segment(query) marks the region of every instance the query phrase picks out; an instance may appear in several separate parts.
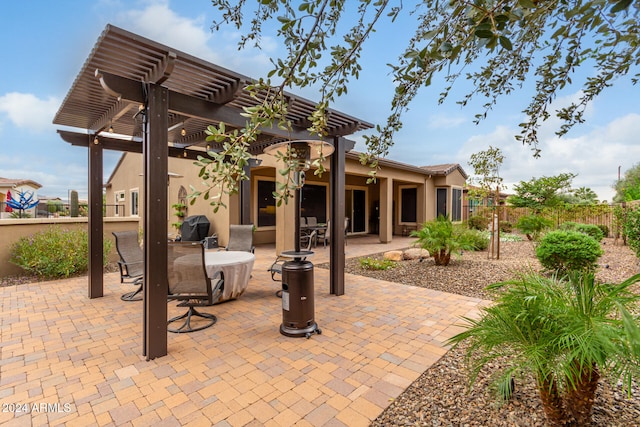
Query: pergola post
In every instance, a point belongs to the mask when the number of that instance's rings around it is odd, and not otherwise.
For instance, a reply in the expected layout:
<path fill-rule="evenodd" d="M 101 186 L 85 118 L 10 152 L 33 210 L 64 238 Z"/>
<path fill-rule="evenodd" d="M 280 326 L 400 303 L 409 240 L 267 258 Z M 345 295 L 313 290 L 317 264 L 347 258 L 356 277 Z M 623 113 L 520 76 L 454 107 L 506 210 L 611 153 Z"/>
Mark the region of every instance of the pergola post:
<path fill-rule="evenodd" d="M 330 208 L 331 228 L 326 231 L 330 233 L 330 293 L 339 296 L 345 294 L 345 285 L 344 287 L 345 275 L 344 271 L 345 265 L 345 235 L 344 231 L 345 213 L 345 179 L 346 159 L 345 154 L 344 139 L 340 137 L 334 137 L 334 152 L 330 159 Z"/>
<path fill-rule="evenodd" d="M 168 294 L 167 273 L 167 225 L 168 217 L 167 210 L 168 200 L 167 187 L 168 165 L 168 90 L 160 85 L 147 84 L 148 102 L 146 108 L 146 119 L 143 144 L 145 202 L 144 217 L 144 257 L 145 263 L 144 286 L 144 354 L 150 360 L 167 354 L 167 298 Z"/>
<path fill-rule="evenodd" d="M 90 299 L 103 297 L 103 273 L 104 269 L 103 260 L 103 197 L 102 190 L 103 186 L 102 182 L 103 178 L 103 148 L 99 140 L 93 135 L 89 135 L 90 140 L 88 146 L 88 228 L 88 296 Z"/>
<path fill-rule="evenodd" d="M 251 207 L 251 188 L 252 182 L 251 173 L 252 169 L 256 166 L 256 159 L 249 159 L 248 163 L 242 168 L 249 179 L 241 181 L 240 186 L 240 223 L 245 225 L 252 224 Z"/>
<path fill-rule="evenodd" d="M 381 243 L 387 243 L 392 241 L 393 231 L 393 178 L 380 178 L 380 230 L 379 237 Z"/>

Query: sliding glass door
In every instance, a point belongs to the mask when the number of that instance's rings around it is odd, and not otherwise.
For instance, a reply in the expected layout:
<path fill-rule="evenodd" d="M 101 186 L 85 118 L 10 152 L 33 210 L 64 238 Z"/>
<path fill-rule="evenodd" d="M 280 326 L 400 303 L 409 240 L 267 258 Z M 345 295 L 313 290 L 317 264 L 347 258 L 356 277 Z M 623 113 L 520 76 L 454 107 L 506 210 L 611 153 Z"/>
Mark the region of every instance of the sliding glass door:
<path fill-rule="evenodd" d="M 353 233 L 362 233 L 366 232 L 367 217 L 366 208 L 366 191 L 358 189 L 347 189 L 345 195 L 345 217 L 349 217 L 349 227 L 348 232 Z"/>

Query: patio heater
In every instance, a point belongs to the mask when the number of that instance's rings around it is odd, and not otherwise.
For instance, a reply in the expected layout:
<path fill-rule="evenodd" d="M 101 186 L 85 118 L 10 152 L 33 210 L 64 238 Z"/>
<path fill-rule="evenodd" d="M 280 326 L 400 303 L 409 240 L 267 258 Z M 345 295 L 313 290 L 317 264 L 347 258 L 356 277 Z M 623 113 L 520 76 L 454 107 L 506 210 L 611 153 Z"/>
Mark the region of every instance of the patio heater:
<path fill-rule="evenodd" d="M 294 194 L 294 204 L 295 220 L 294 225 L 295 241 L 294 250 L 281 253 L 282 256 L 289 258 L 282 266 L 282 308 L 283 320 L 279 330 L 281 334 L 291 337 L 304 337 L 308 338 L 315 333 L 322 333 L 314 319 L 314 275 L 312 262 L 307 259 L 314 252 L 301 250 L 300 241 L 301 190 L 305 181 L 305 171 L 309 169 L 311 161 L 323 157 L 327 157 L 333 153 L 334 147 L 327 142 L 316 140 L 289 141 L 275 144 L 265 149 L 265 153 L 272 154 L 281 153 L 294 171 L 293 181 L 296 187 Z"/>

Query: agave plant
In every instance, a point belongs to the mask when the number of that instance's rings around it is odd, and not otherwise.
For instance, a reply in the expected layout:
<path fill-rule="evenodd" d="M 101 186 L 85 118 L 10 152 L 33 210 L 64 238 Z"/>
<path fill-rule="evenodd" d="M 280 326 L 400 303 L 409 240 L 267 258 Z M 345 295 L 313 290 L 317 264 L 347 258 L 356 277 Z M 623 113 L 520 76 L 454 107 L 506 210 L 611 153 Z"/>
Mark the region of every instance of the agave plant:
<path fill-rule="evenodd" d="M 640 280 L 640 275 L 636 275 L 619 284 L 600 284 L 595 281 L 593 273 L 571 274 L 562 278 L 543 276 L 528 272 L 517 279 L 489 286 L 502 291 L 493 305 L 484 309 L 482 316 L 478 320 L 465 318 L 466 330 L 450 339 L 451 345 L 468 341 L 467 358 L 473 383 L 484 366 L 499 357 L 506 360 L 504 368 L 492 375 L 498 389 L 519 373 L 533 373 L 548 424 L 554 426 L 579 426 L 590 425 L 592 408 L 598 383 L 601 377 L 607 377 L 614 381 L 621 380 L 629 394 L 633 378 L 640 374 L 640 325 L 632 313 L 637 313 L 639 297 L 628 288 Z"/>

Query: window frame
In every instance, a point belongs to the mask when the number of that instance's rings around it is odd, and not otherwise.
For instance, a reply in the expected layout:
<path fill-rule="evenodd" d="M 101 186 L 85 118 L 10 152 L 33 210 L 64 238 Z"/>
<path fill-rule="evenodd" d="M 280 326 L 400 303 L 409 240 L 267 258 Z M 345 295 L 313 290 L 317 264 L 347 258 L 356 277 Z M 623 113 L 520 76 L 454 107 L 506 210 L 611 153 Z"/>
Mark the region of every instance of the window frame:
<path fill-rule="evenodd" d="M 318 217 L 318 222 L 322 223 L 326 223 L 329 218 L 329 196 L 330 198 L 329 191 L 330 191 L 329 187 L 329 183 L 317 181 L 308 181 L 303 188 L 303 198 L 304 196 L 304 187 L 311 186 L 325 187 L 325 214 L 324 212 L 325 221 L 321 221 Z M 310 215 L 305 215 L 301 213 L 301 216 L 312 216 Z"/>
<path fill-rule="evenodd" d="M 138 217 L 139 215 L 139 188 L 134 188 L 130 190 L 129 189 L 130 198 L 129 202 L 130 212 L 130 216 Z M 134 196 L 135 193 L 135 198 Z M 135 202 L 135 207 L 134 205 Z"/>
<path fill-rule="evenodd" d="M 123 206 L 123 211 L 125 210 L 126 206 L 126 194 L 125 190 L 121 190 L 119 191 L 114 191 L 114 216 L 117 217 L 121 216 L 119 213 L 119 208 L 121 202 Z M 124 217 L 124 211 L 123 213 L 122 217 L 123 215 Z"/>
<path fill-rule="evenodd" d="M 439 193 L 442 191 L 446 192 L 445 193 L 445 200 L 444 209 L 445 211 L 443 215 L 447 217 L 449 213 L 449 187 L 436 187 L 435 213 L 435 217 L 438 218 L 441 214 L 439 211 L 439 204 L 438 206 L 439 198 Z"/>
<path fill-rule="evenodd" d="M 276 182 L 275 178 L 270 177 L 266 176 L 254 176 L 253 182 L 255 190 L 253 193 L 253 204 L 254 208 L 252 209 L 253 223 L 257 230 L 263 231 L 268 230 L 276 230 L 276 225 L 275 220 L 276 214 L 274 211 L 274 225 L 268 225 L 260 226 L 259 221 L 260 216 L 259 213 L 259 192 L 258 190 L 260 182 L 269 182 L 273 184 L 273 192 L 276 188 Z M 276 202 L 273 198 L 273 205 L 276 206 Z"/>
<path fill-rule="evenodd" d="M 399 199 L 398 208 L 398 212 L 397 212 L 399 220 L 398 225 L 416 225 L 418 220 L 418 185 L 400 185 L 398 188 L 398 194 Z M 414 201 L 415 209 L 414 215 L 415 219 L 414 221 L 405 221 L 403 217 L 404 209 L 404 196 L 403 194 L 404 190 L 415 190 L 415 197 Z"/>
<path fill-rule="evenodd" d="M 461 222 L 463 217 L 462 213 L 463 207 L 462 208 L 463 189 L 460 187 L 451 187 L 451 222 Z M 459 192 L 459 197 L 456 201 L 455 194 L 457 192 Z M 458 214 L 457 215 L 457 219 L 454 219 L 454 213 Z"/>

